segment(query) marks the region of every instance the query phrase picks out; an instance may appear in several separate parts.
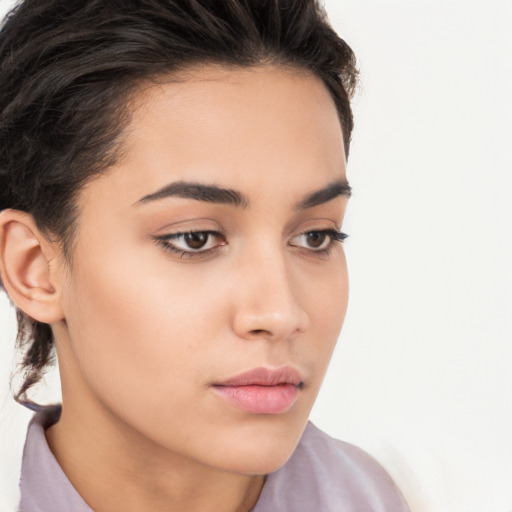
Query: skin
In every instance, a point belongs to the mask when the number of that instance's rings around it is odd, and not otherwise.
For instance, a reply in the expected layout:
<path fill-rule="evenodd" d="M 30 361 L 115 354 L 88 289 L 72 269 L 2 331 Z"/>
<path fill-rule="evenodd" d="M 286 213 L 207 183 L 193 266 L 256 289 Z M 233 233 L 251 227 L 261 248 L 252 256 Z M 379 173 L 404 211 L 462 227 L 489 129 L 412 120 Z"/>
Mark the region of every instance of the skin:
<path fill-rule="evenodd" d="M 76 489 L 95 511 L 248 511 L 256 502 L 266 474 L 284 465 L 300 439 L 336 343 L 347 307 L 348 283 L 343 246 L 334 240 L 328 253 L 316 252 L 302 233 L 341 228 L 348 197 L 341 195 L 311 208 L 297 209 L 297 204 L 312 193 L 346 177 L 342 132 L 334 104 L 322 81 L 304 72 L 266 67 L 235 69 L 204 67 L 189 72 L 179 80 L 141 88 L 134 101 L 132 119 L 123 136 L 123 157 L 107 173 L 89 183 L 78 196 L 79 218 L 71 265 L 57 248 L 42 244 L 40 260 L 47 261 L 44 282 L 53 295 L 51 326 L 55 335 L 63 392 L 62 419 L 46 432 L 50 447 Z M 211 385 L 256 367 L 276 368 L 290 366 L 302 374 L 303 386 L 294 405 L 279 414 L 252 414 L 228 403 L 213 391 Z M 246 207 L 171 196 L 141 203 L 140 199 L 180 180 L 237 190 L 248 200 Z M 171 252 L 155 238 L 184 231 L 221 231 L 222 237 L 208 239 L 209 252 L 185 256 Z M 4 218 L 6 245 L 20 229 L 21 219 Z M 187 247 L 182 238 L 173 241 L 181 247 Z"/>

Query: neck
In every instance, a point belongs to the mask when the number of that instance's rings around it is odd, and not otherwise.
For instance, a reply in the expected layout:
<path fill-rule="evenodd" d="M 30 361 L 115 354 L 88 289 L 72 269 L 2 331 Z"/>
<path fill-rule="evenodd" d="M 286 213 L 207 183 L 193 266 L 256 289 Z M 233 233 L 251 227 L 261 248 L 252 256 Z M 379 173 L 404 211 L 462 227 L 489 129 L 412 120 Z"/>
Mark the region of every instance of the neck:
<path fill-rule="evenodd" d="M 246 476 L 207 466 L 172 452 L 156 444 L 104 410 L 84 405 L 84 397 L 67 401 L 64 395 L 62 414 L 59 422 L 47 430 L 46 435 L 51 450 L 74 487 L 91 508 L 97 512 L 112 512 L 122 510 L 126 512 L 145 510 L 159 511 L 246 512 L 253 508 L 258 498 L 264 482 L 264 476 Z M 81 404 L 78 408 L 72 404 Z"/>

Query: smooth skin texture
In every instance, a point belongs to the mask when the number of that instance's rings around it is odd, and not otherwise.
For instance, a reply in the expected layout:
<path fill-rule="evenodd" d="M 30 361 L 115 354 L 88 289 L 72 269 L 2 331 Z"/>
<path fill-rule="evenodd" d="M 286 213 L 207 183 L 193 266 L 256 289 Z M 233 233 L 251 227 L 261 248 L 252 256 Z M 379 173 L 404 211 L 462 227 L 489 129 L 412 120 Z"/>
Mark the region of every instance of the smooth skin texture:
<path fill-rule="evenodd" d="M 140 89 L 134 101 L 132 119 L 123 136 L 123 155 L 114 168 L 89 183 L 79 194 L 79 219 L 71 264 L 56 245 L 48 241 L 25 214 L 8 210 L 0 216 L 2 231 L 2 277 L 12 299 L 29 314 L 51 323 L 55 337 L 63 390 L 62 419 L 46 432 L 50 447 L 74 486 L 95 511 L 248 511 L 256 502 L 266 474 L 282 466 L 298 444 L 339 335 L 347 306 L 348 286 L 346 263 L 342 245 L 319 231 L 340 230 L 348 198 L 343 192 L 312 207 L 298 207 L 310 194 L 346 179 L 345 158 L 341 128 L 333 101 L 322 82 L 304 71 L 267 67 L 236 69 L 206 66 Z M 277 414 L 255 414 L 239 409 L 214 392 L 212 385 L 254 368 L 280 368 L 288 365 L 300 373 L 304 384 L 292 406 Z M 229 189 L 244 197 L 241 205 L 172 196 L 140 200 L 178 181 Z M 178 233 L 204 232 L 188 239 Z"/>

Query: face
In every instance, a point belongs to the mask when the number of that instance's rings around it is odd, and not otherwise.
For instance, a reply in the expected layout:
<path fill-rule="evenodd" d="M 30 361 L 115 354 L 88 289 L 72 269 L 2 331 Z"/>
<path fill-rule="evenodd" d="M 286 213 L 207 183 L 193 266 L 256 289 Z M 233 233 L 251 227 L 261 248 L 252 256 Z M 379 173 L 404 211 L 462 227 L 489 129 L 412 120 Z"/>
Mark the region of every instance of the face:
<path fill-rule="evenodd" d="M 80 213 L 73 254 L 62 298 L 66 329 L 57 333 L 64 402 L 92 404 L 90 414 L 108 413 L 109 417 L 162 450 L 213 467 L 246 474 L 264 474 L 282 465 L 293 451 L 303 431 L 336 342 L 347 306 L 347 273 L 340 232 L 347 199 L 343 138 L 334 103 L 321 81 L 303 72 L 264 68 L 237 70 L 202 68 L 180 80 L 142 88 L 135 100 L 132 119 L 123 136 L 124 154 L 116 166 L 84 187 L 78 199 Z"/>

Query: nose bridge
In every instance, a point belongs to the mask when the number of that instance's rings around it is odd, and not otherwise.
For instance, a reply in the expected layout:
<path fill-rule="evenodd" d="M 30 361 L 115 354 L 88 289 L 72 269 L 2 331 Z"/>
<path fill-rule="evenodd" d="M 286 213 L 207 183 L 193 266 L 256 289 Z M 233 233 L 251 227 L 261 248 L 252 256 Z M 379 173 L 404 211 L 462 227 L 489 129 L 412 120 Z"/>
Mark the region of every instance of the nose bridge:
<path fill-rule="evenodd" d="M 284 251 L 278 243 L 261 243 L 242 258 L 245 262 L 240 266 L 244 277 L 240 281 L 240 287 L 236 292 L 234 327 L 238 334 L 243 337 L 252 337 L 288 338 L 307 328 L 309 321 L 307 314 L 301 305 L 293 279 L 292 273 Z"/>

